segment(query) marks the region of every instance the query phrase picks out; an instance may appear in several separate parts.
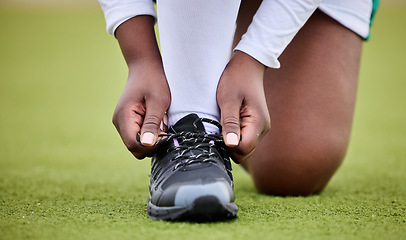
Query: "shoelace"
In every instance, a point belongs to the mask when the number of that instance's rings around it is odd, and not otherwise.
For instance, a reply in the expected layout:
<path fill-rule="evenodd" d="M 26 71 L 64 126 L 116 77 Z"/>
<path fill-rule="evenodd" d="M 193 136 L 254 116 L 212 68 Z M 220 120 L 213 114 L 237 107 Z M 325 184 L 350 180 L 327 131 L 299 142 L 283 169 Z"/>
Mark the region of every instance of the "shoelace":
<path fill-rule="evenodd" d="M 221 145 L 223 142 L 221 135 L 213 134 L 201 133 L 182 132 L 174 134 L 168 136 L 168 141 L 172 141 L 170 140 L 175 138 L 178 144 L 172 147 L 167 149 L 167 153 L 174 150 L 179 151 L 172 160 L 178 162 L 173 169 L 175 170 L 179 167 L 190 164 L 200 162 L 215 162 L 211 156 L 215 156 L 217 154 L 208 150 L 216 145 L 221 147 Z M 193 150 L 197 150 L 198 154 L 194 155 Z M 191 153 L 192 154 L 186 154 Z"/>
<path fill-rule="evenodd" d="M 224 145 L 224 141 L 221 134 L 213 134 L 202 132 L 184 132 L 174 133 L 158 134 L 162 139 L 156 142 L 155 145 L 160 145 L 167 142 L 173 141 L 177 143 L 172 147 L 168 148 L 167 151 L 168 152 L 175 150 L 179 152 L 170 160 L 178 163 L 174 166 L 174 170 L 182 166 L 189 165 L 194 163 L 203 162 L 217 162 L 210 156 L 214 156 L 217 154 L 209 151 L 210 147 L 218 146 L 220 151 L 225 151 Z M 222 128 L 219 123 L 210 119 L 205 118 L 201 118 L 196 120 L 193 124 L 197 130 L 197 121 L 207 122 L 214 125 L 218 127 L 221 133 Z M 186 154 L 194 150 L 201 152 L 196 155 L 192 152 L 191 156 Z M 142 145 L 140 139 L 140 132 L 137 135 L 137 140 L 141 146 Z M 229 159 L 225 159 L 227 166 Z"/>

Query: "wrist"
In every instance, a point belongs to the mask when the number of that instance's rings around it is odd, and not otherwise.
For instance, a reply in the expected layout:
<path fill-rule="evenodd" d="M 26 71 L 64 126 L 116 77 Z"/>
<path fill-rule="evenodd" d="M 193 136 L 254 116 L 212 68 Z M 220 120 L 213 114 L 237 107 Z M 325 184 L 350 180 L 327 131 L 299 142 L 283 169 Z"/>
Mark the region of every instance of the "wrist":
<path fill-rule="evenodd" d="M 241 65 L 240 66 L 254 71 L 261 72 L 265 72 L 265 71 L 267 67 L 257 60 L 251 56 L 244 52 L 238 50 L 234 52 L 232 57 L 230 61 L 237 65 Z"/>
<path fill-rule="evenodd" d="M 137 61 L 132 63 L 128 65 L 128 78 L 127 80 L 128 84 L 135 85 L 138 89 L 141 85 L 145 86 L 158 85 L 166 84 L 167 86 L 166 78 L 163 67 L 161 62 L 147 60 L 146 58 L 142 61 Z"/>
<path fill-rule="evenodd" d="M 155 58 L 151 56 L 146 56 L 144 57 L 140 57 L 127 62 L 128 69 L 131 74 L 131 72 L 146 73 L 151 74 L 160 73 L 164 74 L 163 65 L 161 58 Z"/>
<path fill-rule="evenodd" d="M 249 55 L 243 52 L 239 51 L 235 51 L 227 66 L 223 73 L 223 77 L 221 78 L 228 79 L 233 82 L 238 81 L 242 81 L 247 82 L 247 80 L 252 81 L 255 79 L 255 82 L 260 81 L 262 84 L 264 74 L 266 69 L 265 65 L 264 65 Z"/>

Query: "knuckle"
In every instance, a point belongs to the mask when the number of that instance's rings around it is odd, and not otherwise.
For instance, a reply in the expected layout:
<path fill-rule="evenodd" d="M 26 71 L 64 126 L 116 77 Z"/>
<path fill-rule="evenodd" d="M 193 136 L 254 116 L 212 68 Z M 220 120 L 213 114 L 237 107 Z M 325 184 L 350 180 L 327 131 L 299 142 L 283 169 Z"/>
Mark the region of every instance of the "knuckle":
<path fill-rule="evenodd" d="M 114 125 L 114 126 L 118 127 L 119 114 L 119 110 L 116 108 L 113 113 L 112 118 L 112 122 Z"/>
<path fill-rule="evenodd" d="M 148 129 L 153 128 L 159 128 L 160 126 L 161 120 L 158 116 L 154 115 L 149 115 L 144 118 L 143 124 L 144 128 L 147 127 Z"/>
<path fill-rule="evenodd" d="M 138 159 L 141 160 L 145 158 L 146 156 L 144 154 L 140 153 L 132 152 L 133 156 Z"/>
<path fill-rule="evenodd" d="M 271 128 L 271 121 L 267 121 L 266 123 L 265 121 L 264 133 L 267 133 Z"/>
<path fill-rule="evenodd" d="M 112 117 L 112 122 L 114 126 L 116 126 L 117 129 L 118 125 L 118 118 L 116 114 L 114 113 Z"/>
<path fill-rule="evenodd" d="M 230 152 L 230 155 L 233 160 L 237 163 L 241 163 L 243 162 L 251 156 L 253 152 L 253 150 L 247 149 L 239 149 L 241 148 L 233 150 L 233 152 Z"/>
<path fill-rule="evenodd" d="M 237 117 L 232 116 L 228 116 L 223 119 L 223 124 L 225 127 L 232 128 L 239 128 L 240 119 Z"/>
<path fill-rule="evenodd" d="M 138 152 L 139 148 L 139 146 L 137 142 L 135 141 L 126 141 L 128 142 L 124 142 L 126 147 L 127 147 L 128 150 L 134 154 Z"/>
<path fill-rule="evenodd" d="M 154 148 L 147 148 L 140 145 L 139 144 L 137 141 L 127 141 L 129 142 L 125 142 L 125 145 L 129 151 L 133 154 L 133 156 L 140 160 L 144 158 L 150 156 L 151 158 L 154 152 Z"/>
<path fill-rule="evenodd" d="M 269 113 L 266 113 L 263 118 L 264 118 L 262 122 L 263 124 L 263 132 L 264 134 L 268 132 L 271 128 L 271 119 Z"/>

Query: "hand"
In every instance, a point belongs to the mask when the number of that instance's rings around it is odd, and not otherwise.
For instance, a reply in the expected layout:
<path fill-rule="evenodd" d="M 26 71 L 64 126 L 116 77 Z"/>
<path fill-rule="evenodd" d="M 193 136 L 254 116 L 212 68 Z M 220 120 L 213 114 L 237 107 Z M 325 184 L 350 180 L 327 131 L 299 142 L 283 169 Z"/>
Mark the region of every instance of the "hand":
<path fill-rule="evenodd" d="M 217 101 L 221 111 L 221 120 L 223 128 L 222 132 L 225 143 L 233 160 L 237 163 L 241 163 L 247 159 L 253 152 L 260 141 L 270 129 L 270 118 L 265 98 L 263 83 L 263 78 L 265 66 L 248 55 L 237 50 L 226 67 L 220 79 L 217 91 Z"/>
<path fill-rule="evenodd" d="M 130 19 L 120 25 L 117 29 L 115 33 L 124 57 L 127 63 L 129 70 L 128 80 L 113 115 L 113 123 L 117 129 L 124 143 L 136 158 L 141 159 L 147 156 L 153 155 L 156 149 L 154 145 L 158 138 L 160 132 L 160 126 L 165 113 L 170 104 L 170 90 L 164 72 L 161 58 L 155 36 L 154 29 L 154 18 L 146 15 L 141 15 Z M 141 146 L 136 139 L 137 133 L 141 133 L 141 142 Z"/>
<path fill-rule="evenodd" d="M 153 146 L 157 140 L 159 133 L 163 133 L 160 128 L 164 115 L 170 104 L 170 91 L 164 74 L 162 68 L 154 69 L 153 64 L 146 62 L 139 65 L 130 67 L 127 83 L 115 109 L 113 116 L 113 122 L 123 141 L 128 149 L 136 158 L 141 159 L 147 156 L 152 156 L 157 148 Z M 141 146 L 136 139 L 137 133 L 141 133 Z"/>

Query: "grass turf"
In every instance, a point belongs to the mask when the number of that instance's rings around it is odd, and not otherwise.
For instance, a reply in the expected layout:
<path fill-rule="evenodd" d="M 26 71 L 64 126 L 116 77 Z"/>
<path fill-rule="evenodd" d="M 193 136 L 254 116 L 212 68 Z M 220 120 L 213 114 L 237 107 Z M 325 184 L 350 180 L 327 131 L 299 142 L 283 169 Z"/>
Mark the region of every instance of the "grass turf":
<path fill-rule="evenodd" d="M 234 171 L 236 182 L 235 192 L 240 210 L 239 219 L 229 222 L 201 224 L 191 223 L 172 223 L 148 220 L 146 210 L 149 161 L 135 161 L 126 150 L 110 122 L 111 115 L 126 80 L 126 69 L 115 40 L 105 34 L 102 12 L 96 7 L 61 9 L 0 7 L 0 28 L 2 32 L 0 46 L 1 59 L 0 74 L 0 239 L 236 239 L 406 239 L 406 117 L 405 106 L 406 72 L 404 56 L 406 56 L 404 23 L 406 19 L 406 6 L 384 6 L 379 11 L 373 27 L 371 41 L 365 44 L 360 77 L 360 87 L 351 142 L 345 162 L 322 194 L 309 197 L 275 197 L 256 194 L 248 175 L 237 166 Z"/>

